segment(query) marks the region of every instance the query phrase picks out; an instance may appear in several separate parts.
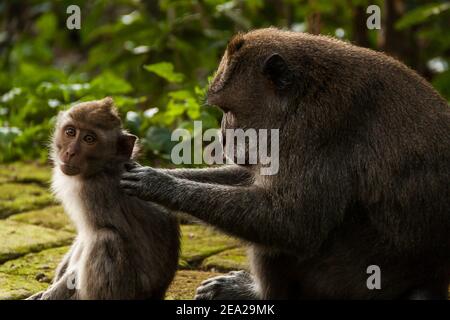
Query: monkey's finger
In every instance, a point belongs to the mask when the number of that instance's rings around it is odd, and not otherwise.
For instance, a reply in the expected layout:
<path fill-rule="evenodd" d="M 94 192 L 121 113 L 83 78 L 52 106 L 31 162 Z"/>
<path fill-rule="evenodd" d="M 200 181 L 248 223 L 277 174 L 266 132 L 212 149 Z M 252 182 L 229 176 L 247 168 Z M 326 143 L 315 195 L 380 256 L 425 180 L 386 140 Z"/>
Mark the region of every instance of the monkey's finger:
<path fill-rule="evenodd" d="M 212 294 L 209 291 L 208 293 L 202 294 L 197 294 L 194 296 L 194 300 L 212 300 L 213 298 Z"/>
<path fill-rule="evenodd" d="M 45 291 L 40 291 L 42 292 L 39 292 L 25 299 L 26 300 L 40 300 L 44 292 Z"/>
<path fill-rule="evenodd" d="M 200 286 L 203 287 L 208 285 L 214 282 L 219 281 L 221 280 L 219 279 L 218 279 L 210 278 L 212 279 L 208 279 L 202 282 L 201 282 Z"/>
<path fill-rule="evenodd" d="M 205 286 L 200 286 L 196 291 L 196 299 L 201 300 L 210 300 L 214 298 L 220 291 L 221 286 L 217 282 L 213 282 Z"/>
<path fill-rule="evenodd" d="M 123 188 L 124 193 L 129 196 L 137 197 L 138 195 L 135 189 L 125 188 Z"/>
<path fill-rule="evenodd" d="M 122 190 L 130 192 L 134 192 L 136 191 L 136 187 L 134 187 L 131 185 L 121 185 Z"/>
<path fill-rule="evenodd" d="M 124 189 L 137 189 L 138 187 L 135 182 L 132 181 L 122 180 L 120 182 L 120 187 Z"/>
<path fill-rule="evenodd" d="M 122 174 L 121 181 L 128 181 L 126 180 L 133 181 L 139 181 L 141 176 L 135 173 L 127 172 Z"/>
<path fill-rule="evenodd" d="M 205 294 L 211 291 L 212 287 L 216 285 L 215 284 L 214 282 L 204 285 L 202 285 L 196 289 L 196 294 L 198 295 Z"/>
<path fill-rule="evenodd" d="M 135 162 L 129 162 L 124 165 L 125 169 L 128 171 L 133 170 L 131 169 L 142 167 L 139 163 Z"/>
<path fill-rule="evenodd" d="M 128 173 L 140 173 L 144 172 L 148 173 L 149 172 L 153 172 L 153 170 L 152 168 L 143 166 L 138 166 L 140 167 L 135 167 L 128 170 Z"/>
<path fill-rule="evenodd" d="M 209 284 L 213 282 L 219 283 L 227 281 L 231 276 L 227 274 L 228 275 L 223 275 L 210 278 L 201 282 L 201 286 L 204 286 Z"/>
<path fill-rule="evenodd" d="M 207 287 L 200 287 L 198 288 L 197 288 L 195 296 L 196 298 L 194 299 L 200 299 L 197 297 L 204 297 L 209 296 L 210 298 L 208 299 L 211 299 L 213 295 L 211 288 Z"/>

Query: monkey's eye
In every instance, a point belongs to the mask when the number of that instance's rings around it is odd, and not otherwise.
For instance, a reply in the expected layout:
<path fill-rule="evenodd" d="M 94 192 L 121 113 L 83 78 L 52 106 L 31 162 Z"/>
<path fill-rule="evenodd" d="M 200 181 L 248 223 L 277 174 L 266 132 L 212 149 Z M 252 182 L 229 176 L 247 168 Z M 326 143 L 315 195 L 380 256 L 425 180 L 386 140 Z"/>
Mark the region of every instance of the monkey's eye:
<path fill-rule="evenodd" d="M 93 135 L 89 134 L 85 136 L 84 136 L 83 140 L 87 143 L 89 144 L 93 144 L 96 140 L 96 137 Z"/>
<path fill-rule="evenodd" d="M 69 127 L 65 129 L 65 133 L 67 136 L 74 137 L 76 134 L 76 129 L 72 127 Z"/>

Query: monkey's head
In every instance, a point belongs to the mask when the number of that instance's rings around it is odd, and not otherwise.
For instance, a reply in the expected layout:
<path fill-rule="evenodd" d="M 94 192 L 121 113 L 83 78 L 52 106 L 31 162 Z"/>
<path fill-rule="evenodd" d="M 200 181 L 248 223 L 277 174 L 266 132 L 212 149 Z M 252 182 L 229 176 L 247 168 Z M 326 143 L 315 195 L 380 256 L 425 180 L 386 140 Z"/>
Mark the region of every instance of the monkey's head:
<path fill-rule="evenodd" d="M 55 166 L 59 168 L 65 174 L 71 176 L 80 175 L 86 177 L 94 175 L 108 168 L 110 169 L 120 167 L 133 156 L 133 151 L 135 147 L 136 136 L 126 133 L 122 128 L 121 120 L 111 98 L 108 97 L 101 100 L 86 102 L 78 104 L 59 114 L 54 132 L 51 156 Z"/>
<path fill-rule="evenodd" d="M 282 31 L 272 28 L 258 30 L 243 34 L 237 34 L 231 39 L 209 88 L 207 96 L 208 103 L 220 107 L 223 111 L 222 129 L 249 128 L 260 129 L 274 127 L 285 112 L 283 105 L 288 102 L 286 98 L 291 92 L 295 92 L 295 79 L 293 71 L 288 58 L 290 52 L 286 52 L 288 46 L 284 42 L 286 35 Z"/>
<path fill-rule="evenodd" d="M 328 108 L 330 101 L 337 108 L 345 108 L 346 104 L 336 99 L 350 92 L 349 88 L 359 82 L 356 78 L 366 78 L 368 51 L 329 37 L 312 35 L 304 33 L 279 30 L 274 28 L 256 30 L 243 34 L 238 34 L 231 39 L 209 88 L 207 98 L 209 104 L 218 106 L 223 110 L 222 129 L 249 128 L 260 129 L 283 128 L 288 120 L 298 126 L 298 121 L 303 119 L 309 124 L 320 127 L 319 121 L 327 123 L 345 114 L 344 110 L 334 110 Z"/>
<path fill-rule="evenodd" d="M 308 74 L 298 67 L 304 61 L 307 66 L 306 55 L 301 54 L 302 49 L 300 44 L 305 41 L 299 33 L 287 32 L 272 28 L 268 28 L 235 35 L 230 41 L 209 88 L 207 95 L 208 104 L 215 105 L 222 109 L 224 113 L 222 120 L 222 143 L 227 144 L 226 129 L 278 129 L 282 129 L 286 120 L 295 110 L 291 107 L 298 104 L 297 99 L 305 90 L 301 87 L 306 81 Z M 241 146 L 235 147 L 235 159 L 237 153 L 248 155 L 249 149 L 247 143 L 244 150 L 238 150 Z M 298 74 L 303 76 L 302 81 L 298 81 Z M 234 155 L 227 154 L 230 159 Z"/>

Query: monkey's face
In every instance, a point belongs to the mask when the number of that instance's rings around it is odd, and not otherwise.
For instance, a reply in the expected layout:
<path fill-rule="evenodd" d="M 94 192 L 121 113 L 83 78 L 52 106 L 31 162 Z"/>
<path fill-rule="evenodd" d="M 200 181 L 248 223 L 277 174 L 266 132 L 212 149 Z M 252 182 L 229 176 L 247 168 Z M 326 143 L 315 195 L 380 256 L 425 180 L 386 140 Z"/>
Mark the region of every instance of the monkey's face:
<path fill-rule="evenodd" d="M 215 105 L 222 109 L 224 113 L 221 126 L 223 140 L 226 144 L 225 133 L 226 129 L 280 129 L 288 112 L 287 107 L 293 96 L 294 76 L 288 62 L 284 57 L 282 46 L 269 45 L 270 39 L 264 39 L 268 35 L 248 33 L 244 35 L 239 34 L 231 40 L 221 61 L 215 76 L 208 90 L 207 100 L 209 104 Z"/>
<path fill-rule="evenodd" d="M 92 176 L 107 168 L 117 167 L 131 158 L 135 142 L 137 138 L 134 136 L 122 131 L 120 119 L 114 109 L 112 109 L 112 101 L 99 100 L 98 101 L 86 103 L 75 106 L 70 110 L 59 115 L 54 137 L 52 149 L 52 156 L 56 167 L 60 168 L 63 173 L 70 176 L 80 175 L 84 177 Z"/>
<path fill-rule="evenodd" d="M 217 106 L 223 110 L 226 118 L 222 124 L 231 127 L 236 126 L 240 128 L 264 128 L 280 115 L 285 111 L 280 106 L 286 102 L 286 98 L 291 95 L 295 80 L 294 73 L 283 53 L 285 49 L 281 46 L 270 45 L 271 30 L 265 32 L 255 33 L 239 34 L 230 41 L 209 88 L 207 96 L 208 103 Z"/>
<path fill-rule="evenodd" d="M 69 120 L 64 122 L 61 126 L 57 128 L 55 144 L 56 159 L 56 164 L 64 174 L 71 176 L 78 175 L 83 175 L 88 176 L 94 174 L 100 170 L 106 161 L 113 158 L 113 152 L 115 149 L 114 141 L 108 138 L 108 134 L 94 128 L 87 127 L 73 120 Z"/>

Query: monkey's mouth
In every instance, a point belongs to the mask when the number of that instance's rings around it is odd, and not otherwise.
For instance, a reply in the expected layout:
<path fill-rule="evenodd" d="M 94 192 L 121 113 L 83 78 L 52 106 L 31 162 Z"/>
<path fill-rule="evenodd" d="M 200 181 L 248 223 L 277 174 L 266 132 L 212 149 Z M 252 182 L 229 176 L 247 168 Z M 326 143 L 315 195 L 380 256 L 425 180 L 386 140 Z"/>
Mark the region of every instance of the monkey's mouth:
<path fill-rule="evenodd" d="M 69 176 L 72 176 L 77 175 L 81 172 L 80 168 L 73 166 L 67 164 L 61 163 L 60 166 L 61 171 L 65 174 Z"/>

